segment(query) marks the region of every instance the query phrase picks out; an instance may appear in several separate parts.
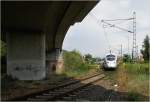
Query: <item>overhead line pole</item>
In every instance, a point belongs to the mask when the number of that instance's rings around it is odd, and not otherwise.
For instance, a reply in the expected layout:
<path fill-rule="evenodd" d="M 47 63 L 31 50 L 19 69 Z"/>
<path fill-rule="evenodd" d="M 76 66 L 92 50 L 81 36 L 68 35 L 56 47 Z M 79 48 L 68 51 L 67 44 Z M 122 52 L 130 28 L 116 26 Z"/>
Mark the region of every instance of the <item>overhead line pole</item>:
<path fill-rule="evenodd" d="M 110 26 L 110 27 L 114 27 L 120 29 L 124 31 L 126 31 L 130 33 L 133 33 L 133 38 L 132 51 L 132 61 L 135 62 L 136 62 L 137 54 L 136 40 L 136 12 L 133 12 L 133 18 L 121 19 L 105 20 L 101 20 L 101 22 Z M 114 24 L 109 23 L 106 21 L 118 21 L 119 20 L 133 20 L 133 31 L 128 30 L 124 28 L 117 26 Z M 129 44 L 129 38 L 128 40 L 128 46 Z M 129 50 L 129 45 L 128 47 L 128 52 Z"/>
<path fill-rule="evenodd" d="M 130 33 L 133 33 L 133 38 L 132 51 L 132 61 L 135 62 L 136 60 L 137 55 L 135 54 L 137 54 L 137 50 L 138 50 L 136 46 L 136 12 L 133 12 L 133 18 L 121 19 L 106 20 L 101 20 L 101 22 L 106 24 L 110 26 L 110 27 L 114 27 L 120 29 L 124 31 L 126 31 Z M 128 30 L 124 28 L 114 25 L 116 24 L 111 24 L 105 21 L 119 21 L 120 20 L 133 20 L 133 31 Z M 100 24 L 99 20 L 95 17 L 95 15 L 92 14 L 92 16 L 94 16 L 94 17 L 99 25 L 100 25 Z M 128 39 L 128 54 L 129 52 L 129 37 Z M 104 25 L 103 28 L 105 28 Z"/>
<path fill-rule="evenodd" d="M 136 53 L 136 12 L 133 12 L 133 19 L 134 17 L 133 22 L 133 39 L 132 52 L 132 59 L 134 63 L 136 60 L 136 56 L 137 58 Z"/>

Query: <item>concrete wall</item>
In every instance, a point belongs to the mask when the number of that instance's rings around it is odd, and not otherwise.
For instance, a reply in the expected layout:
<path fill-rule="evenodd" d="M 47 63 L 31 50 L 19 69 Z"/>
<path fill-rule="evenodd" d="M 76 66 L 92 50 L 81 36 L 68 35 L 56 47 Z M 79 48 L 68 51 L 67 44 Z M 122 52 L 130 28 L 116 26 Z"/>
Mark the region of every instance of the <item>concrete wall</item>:
<path fill-rule="evenodd" d="M 45 78 L 46 73 L 45 66 L 45 35 L 40 33 L 39 34 L 29 33 L 23 33 L 20 32 L 16 33 L 7 33 L 7 69 L 7 74 L 10 75 L 15 78 L 22 80 L 39 80 Z"/>
<path fill-rule="evenodd" d="M 7 55 L 7 74 L 12 76 L 21 80 L 38 80 L 42 79 L 47 75 L 55 72 L 57 73 L 61 73 L 63 69 L 63 61 L 61 58 L 61 53 L 60 53 L 62 46 L 63 41 L 67 31 L 69 29 L 70 25 L 72 25 L 76 22 L 80 22 L 95 5 L 98 1 L 80 1 L 82 2 L 74 1 L 64 1 L 66 2 L 59 1 L 57 2 L 53 1 L 41 2 L 43 1 L 37 2 L 7 2 L 3 1 L 2 4 L 2 31 L 5 37 L 7 32 L 7 45 L 8 50 Z M 44 34 L 38 33 L 40 32 L 44 32 Z M 55 51 L 49 52 L 48 51 L 54 50 Z M 45 52 L 47 52 L 47 55 L 45 55 Z M 46 43 L 46 48 L 45 45 L 45 41 Z M 55 68 L 55 71 L 52 69 Z M 46 65 L 45 63 L 46 60 Z"/>

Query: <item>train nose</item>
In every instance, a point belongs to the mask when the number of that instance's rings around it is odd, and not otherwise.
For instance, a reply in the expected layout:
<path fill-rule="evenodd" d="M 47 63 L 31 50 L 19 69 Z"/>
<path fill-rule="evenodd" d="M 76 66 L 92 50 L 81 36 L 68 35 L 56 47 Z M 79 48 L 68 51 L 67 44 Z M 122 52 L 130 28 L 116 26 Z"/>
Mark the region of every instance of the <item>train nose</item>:
<path fill-rule="evenodd" d="M 115 61 L 110 61 L 112 62 L 107 62 L 108 67 L 116 67 L 116 65 Z"/>

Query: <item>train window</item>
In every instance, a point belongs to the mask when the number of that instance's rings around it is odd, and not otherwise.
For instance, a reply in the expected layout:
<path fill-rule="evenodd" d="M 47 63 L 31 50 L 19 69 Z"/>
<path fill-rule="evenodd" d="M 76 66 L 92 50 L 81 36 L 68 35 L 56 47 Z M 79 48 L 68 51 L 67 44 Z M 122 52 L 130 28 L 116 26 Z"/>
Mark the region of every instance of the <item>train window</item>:
<path fill-rule="evenodd" d="M 108 57 L 107 60 L 112 61 L 116 59 L 113 57 Z"/>
<path fill-rule="evenodd" d="M 108 55 L 105 57 L 115 57 L 115 55 Z"/>

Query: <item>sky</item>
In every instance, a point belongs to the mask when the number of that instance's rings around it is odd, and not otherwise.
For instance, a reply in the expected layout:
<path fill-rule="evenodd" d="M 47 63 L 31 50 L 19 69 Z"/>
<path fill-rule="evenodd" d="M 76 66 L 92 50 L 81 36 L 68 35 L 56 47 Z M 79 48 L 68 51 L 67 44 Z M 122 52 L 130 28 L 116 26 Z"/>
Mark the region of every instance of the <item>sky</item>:
<path fill-rule="evenodd" d="M 63 49 L 70 51 L 75 49 L 79 51 L 84 55 L 89 53 L 93 55 L 95 57 L 104 57 L 109 51 L 110 48 L 114 53 L 119 54 L 122 44 L 122 48 L 123 54 L 127 53 L 131 54 L 132 48 L 133 34 L 125 31 L 120 30 L 116 28 L 106 26 L 104 29 L 101 22 L 102 19 L 120 19 L 131 18 L 133 17 L 133 13 L 135 10 L 136 14 L 136 41 L 138 48 L 138 53 L 142 47 L 143 41 L 146 35 L 150 35 L 150 8 L 149 3 L 150 5 L 150 0 L 101 0 L 87 15 L 82 21 L 82 22 L 75 23 L 74 25 L 70 27 L 65 37 L 63 44 Z M 117 26 L 119 26 L 128 30 L 132 30 L 133 23 L 132 19 L 128 21 L 124 21 L 108 22 Z"/>

